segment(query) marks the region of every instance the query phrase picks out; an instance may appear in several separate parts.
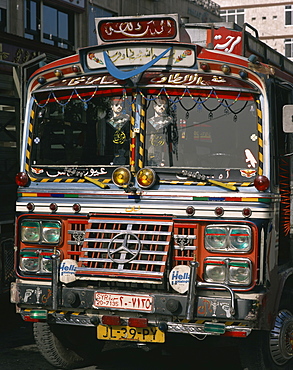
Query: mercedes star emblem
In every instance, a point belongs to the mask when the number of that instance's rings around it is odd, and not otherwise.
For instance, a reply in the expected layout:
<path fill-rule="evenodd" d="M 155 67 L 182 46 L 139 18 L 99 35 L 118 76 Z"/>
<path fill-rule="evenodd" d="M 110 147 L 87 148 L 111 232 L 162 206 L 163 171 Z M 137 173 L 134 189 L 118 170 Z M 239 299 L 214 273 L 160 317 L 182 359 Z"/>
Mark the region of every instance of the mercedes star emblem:
<path fill-rule="evenodd" d="M 134 234 L 130 232 L 121 233 L 116 235 L 109 243 L 108 248 L 108 255 L 111 260 L 116 263 L 121 264 L 127 263 L 131 261 L 137 257 L 141 249 L 141 243 L 138 237 Z"/>

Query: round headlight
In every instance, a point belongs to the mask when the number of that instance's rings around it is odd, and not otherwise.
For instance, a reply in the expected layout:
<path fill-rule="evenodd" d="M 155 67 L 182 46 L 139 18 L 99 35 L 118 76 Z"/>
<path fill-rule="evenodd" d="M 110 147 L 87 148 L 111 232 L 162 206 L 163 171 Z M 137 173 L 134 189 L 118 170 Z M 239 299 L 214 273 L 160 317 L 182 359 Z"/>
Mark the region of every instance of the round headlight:
<path fill-rule="evenodd" d="M 42 227 L 43 225 L 43 230 L 42 228 L 43 234 L 43 242 L 47 243 L 51 243 L 55 244 L 59 242 L 60 238 L 61 230 L 61 225 L 57 222 L 43 222 Z"/>
<path fill-rule="evenodd" d="M 251 271 L 249 265 L 246 263 L 233 263 L 233 262 L 229 264 L 229 283 L 233 284 L 246 285 L 250 284 L 251 280 Z"/>
<path fill-rule="evenodd" d="M 205 280 L 211 282 L 216 282 L 221 283 L 225 282 L 226 278 L 226 269 L 225 264 L 206 264 L 205 271 Z"/>
<path fill-rule="evenodd" d="M 127 168 L 123 167 L 118 167 L 120 168 L 115 169 L 112 175 L 112 180 L 115 185 L 119 187 L 127 186 L 130 182 L 131 178 L 131 174 L 129 170 Z"/>
<path fill-rule="evenodd" d="M 23 271 L 34 272 L 38 272 L 40 268 L 40 263 L 39 256 L 37 251 L 22 251 L 20 254 L 20 269 Z"/>
<path fill-rule="evenodd" d="M 141 188 L 150 188 L 155 183 L 156 177 L 154 170 L 150 168 L 144 168 L 140 170 L 139 170 L 136 176 L 137 180 L 137 182 Z"/>
<path fill-rule="evenodd" d="M 250 249 L 251 238 L 250 235 L 250 230 L 246 228 L 232 228 L 230 232 L 230 238 L 231 246 L 239 250 L 246 250 Z"/>
<path fill-rule="evenodd" d="M 21 225 L 21 238 L 22 242 L 39 242 L 40 240 L 40 224 L 39 222 L 29 221 L 23 221 Z"/>
<path fill-rule="evenodd" d="M 48 272 L 48 273 L 52 272 L 52 261 L 50 257 L 47 256 L 42 259 L 42 268 L 43 272 Z"/>
<path fill-rule="evenodd" d="M 218 227 L 207 227 L 205 231 L 205 239 L 206 243 L 205 244 L 207 249 L 220 250 L 225 249 L 227 245 L 227 233 L 228 235 L 227 229 Z"/>

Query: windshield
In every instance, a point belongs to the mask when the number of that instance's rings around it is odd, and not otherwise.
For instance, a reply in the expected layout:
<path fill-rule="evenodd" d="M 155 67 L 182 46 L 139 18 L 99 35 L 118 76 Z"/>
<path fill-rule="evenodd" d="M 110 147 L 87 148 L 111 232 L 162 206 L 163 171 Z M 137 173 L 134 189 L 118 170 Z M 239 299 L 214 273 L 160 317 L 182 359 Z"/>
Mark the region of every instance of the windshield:
<path fill-rule="evenodd" d="M 203 98 L 192 99 L 188 97 L 167 99 L 164 95 L 157 98 L 150 97 L 147 112 L 147 131 L 146 136 L 147 158 L 147 166 L 164 167 L 219 168 L 237 168 L 256 167 L 258 150 L 256 116 L 256 109 L 254 101 L 237 101 L 229 99 Z"/>
<path fill-rule="evenodd" d="M 37 118 L 34 129 L 34 135 L 32 155 L 32 161 L 33 165 L 85 165 L 89 166 L 100 165 L 129 165 L 130 128 L 131 106 L 130 99 L 126 96 L 96 96 L 89 99 L 82 98 L 80 94 L 72 96 L 66 100 L 62 97 L 55 96 L 44 104 L 38 103 L 37 114 Z"/>
<path fill-rule="evenodd" d="M 241 96 L 236 94 L 232 97 L 222 93 L 221 98 L 215 93 L 203 95 L 179 94 L 165 94 L 149 95 L 142 93 L 127 97 L 125 90 L 117 89 L 115 95 L 110 89 L 103 91 L 72 91 L 43 92 L 35 95 L 35 114 L 31 155 L 31 166 L 35 168 L 47 166 L 51 167 L 98 166 L 108 167 L 115 166 L 129 166 L 131 161 L 143 160 L 143 165 L 156 168 L 159 172 L 167 169 L 195 169 L 208 174 L 207 169 L 223 169 L 227 172 L 231 170 L 244 171 L 244 177 L 250 171 L 255 174 L 258 164 L 258 139 L 256 105 L 250 94 Z M 215 171 L 210 173 L 216 176 Z"/>

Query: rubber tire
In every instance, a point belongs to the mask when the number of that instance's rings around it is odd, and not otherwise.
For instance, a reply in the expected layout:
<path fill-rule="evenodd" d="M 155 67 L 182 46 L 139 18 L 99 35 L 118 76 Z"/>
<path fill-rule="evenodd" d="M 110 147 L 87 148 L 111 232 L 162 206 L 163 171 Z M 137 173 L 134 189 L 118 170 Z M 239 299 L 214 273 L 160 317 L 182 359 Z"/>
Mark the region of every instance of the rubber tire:
<path fill-rule="evenodd" d="M 70 369 L 79 367 L 92 365 L 96 360 L 95 356 L 97 356 L 102 350 L 103 345 L 97 340 L 95 328 L 78 327 L 69 325 L 51 325 L 45 322 L 38 322 L 33 324 L 33 332 L 35 340 L 39 350 L 45 359 L 52 365 L 60 369 Z"/>
<path fill-rule="evenodd" d="M 277 365 L 274 361 L 271 354 L 270 347 L 270 339 L 272 331 L 253 331 L 247 338 L 243 340 L 239 339 L 239 353 L 241 360 L 242 369 L 255 370 L 293 370 L 293 357 L 289 360 L 283 364 Z M 287 299 L 281 303 L 280 308 L 278 314 L 282 311 L 288 312 L 292 317 L 290 320 L 291 326 L 292 328 L 293 319 L 293 305 L 291 300 Z"/>

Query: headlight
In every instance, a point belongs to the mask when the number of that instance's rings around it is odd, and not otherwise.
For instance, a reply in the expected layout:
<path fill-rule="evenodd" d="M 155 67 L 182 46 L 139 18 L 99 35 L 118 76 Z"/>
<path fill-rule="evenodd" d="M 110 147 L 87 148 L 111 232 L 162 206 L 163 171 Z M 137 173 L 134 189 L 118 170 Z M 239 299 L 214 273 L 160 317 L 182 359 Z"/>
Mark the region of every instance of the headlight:
<path fill-rule="evenodd" d="M 226 228 L 222 227 L 208 226 L 205 231 L 205 238 L 207 249 L 222 250 L 226 249 L 227 243 L 228 231 Z"/>
<path fill-rule="evenodd" d="M 242 285 L 246 286 L 250 285 L 252 280 L 251 265 L 251 261 L 247 259 L 213 258 L 206 258 L 204 262 L 204 280 L 207 282 L 221 283 L 225 283 L 231 285 Z"/>
<path fill-rule="evenodd" d="M 23 271 L 32 272 L 36 272 L 40 270 L 40 262 L 38 253 L 34 251 L 24 251 L 21 253 L 20 262 L 20 269 Z"/>
<path fill-rule="evenodd" d="M 230 252 L 245 253 L 250 251 L 252 246 L 251 241 L 251 230 L 248 226 L 242 225 L 244 226 L 220 225 L 208 225 L 205 230 L 205 248 L 212 252 Z"/>
<path fill-rule="evenodd" d="M 49 244 L 53 244 L 55 245 L 59 243 L 61 238 L 61 223 L 58 221 L 48 221 L 42 220 L 38 221 L 32 220 L 24 220 L 21 224 L 21 241 L 25 243 Z"/>
<path fill-rule="evenodd" d="M 42 222 L 42 228 L 43 242 L 47 243 L 51 243 L 55 244 L 59 242 L 60 238 L 61 230 L 61 226 L 59 222 L 53 222 L 49 221 L 47 222 Z"/>
<path fill-rule="evenodd" d="M 20 259 L 19 264 L 20 270 L 26 273 L 32 273 L 47 274 L 52 273 L 52 261 L 51 256 L 53 253 L 52 249 L 48 250 L 44 249 L 27 248 L 20 250 Z M 59 251 L 55 251 L 59 255 Z"/>
<path fill-rule="evenodd" d="M 23 221 L 21 227 L 21 240 L 24 242 L 35 243 L 40 241 L 41 232 L 40 229 L 40 223 L 37 221 Z"/>
<path fill-rule="evenodd" d="M 205 279 L 207 282 L 211 282 L 224 283 L 226 280 L 226 268 L 225 261 L 214 261 L 210 260 L 212 261 L 206 261 L 205 266 L 205 270 L 204 275 L 205 273 Z"/>
<path fill-rule="evenodd" d="M 229 275 L 228 279 L 230 284 L 237 285 L 249 285 L 251 281 L 251 271 L 250 264 L 246 261 L 230 261 L 229 264 Z"/>

